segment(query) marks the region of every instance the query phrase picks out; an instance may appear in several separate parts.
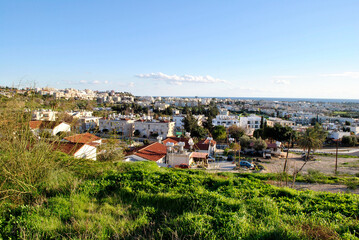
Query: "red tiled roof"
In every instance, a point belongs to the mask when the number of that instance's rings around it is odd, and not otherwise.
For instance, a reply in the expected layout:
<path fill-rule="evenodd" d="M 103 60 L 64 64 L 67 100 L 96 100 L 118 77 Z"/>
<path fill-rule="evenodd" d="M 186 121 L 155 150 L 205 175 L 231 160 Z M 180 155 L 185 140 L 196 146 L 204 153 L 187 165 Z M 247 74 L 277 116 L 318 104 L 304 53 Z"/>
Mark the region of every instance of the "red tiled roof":
<path fill-rule="evenodd" d="M 195 158 L 199 158 L 203 159 L 207 158 L 208 154 L 209 153 L 194 152 L 192 152 L 190 156 L 190 157 Z"/>
<path fill-rule="evenodd" d="M 156 142 L 155 142 L 137 151 L 135 154 L 136 155 L 142 158 L 152 161 L 157 161 L 165 156 L 166 156 L 167 151 L 166 146 L 160 143 Z"/>
<path fill-rule="evenodd" d="M 208 150 L 209 148 L 209 144 L 196 143 L 194 148 L 196 149 L 203 150 Z"/>
<path fill-rule="evenodd" d="M 84 143 L 80 143 L 64 142 L 53 142 L 52 145 L 53 150 L 58 151 L 64 152 L 65 153 L 69 155 L 73 155 L 85 145 Z"/>
<path fill-rule="evenodd" d="M 101 138 L 89 133 L 85 133 L 83 134 L 78 134 L 71 136 L 63 138 L 71 142 L 78 143 L 89 143 L 94 141 L 101 140 Z"/>
<path fill-rule="evenodd" d="M 29 123 L 29 127 L 32 129 L 36 129 L 40 128 L 40 127 L 42 123 L 42 121 L 30 121 Z"/>
<path fill-rule="evenodd" d="M 184 148 L 186 149 L 190 149 L 190 145 L 188 143 L 188 138 L 171 137 L 167 137 L 163 142 L 165 144 L 168 142 L 172 142 L 175 144 L 177 144 L 179 142 L 184 142 L 185 144 Z M 202 140 L 197 143 L 193 146 L 193 149 L 202 150 L 208 150 L 209 148 L 209 140 L 205 139 L 207 140 Z M 211 143 L 212 144 L 216 144 L 216 141 L 212 140 Z"/>
<path fill-rule="evenodd" d="M 176 140 L 171 137 L 166 138 L 164 141 L 163 139 L 163 144 L 165 144 L 169 142 L 171 142 L 175 144 L 177 144 L 179 141 Z"/>
<path fill-rule="evenodd" d="M 216 141 L 214 140 L 208 141 L 210 140 L 207 139 L 199 141 L 200 144 L 209 144 L 211 141 L 212 144 L 216 144 Z"/>
<path fill-rule="evenodd" d="M 47 121 L 30 121 L 29 124 L 30 128 L 33 129 L 53 129 L 57 126 L 61 124 L 63 122 Z"/>

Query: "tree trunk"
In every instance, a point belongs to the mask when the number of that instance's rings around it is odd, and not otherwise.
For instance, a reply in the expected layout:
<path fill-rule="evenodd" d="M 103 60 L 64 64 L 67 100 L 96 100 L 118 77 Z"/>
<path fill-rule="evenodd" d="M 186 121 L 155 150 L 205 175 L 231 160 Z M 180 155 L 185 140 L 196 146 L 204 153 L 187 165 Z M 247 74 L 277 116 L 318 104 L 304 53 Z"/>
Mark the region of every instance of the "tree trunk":
<path fill-rule="evenodd" d="M 294 187 L 295 181 L 298 173 L 302 171 L 302 170 L 309 160 L 309 156 L 311 149 L 312 148 L 308 148 L 308 153 L 305 159 L 305 161 L 299 170 L 294 172 L 293 175 L 293 180 L 292 187 Z"/>
<path fill-rule="evenodd" d="M 289 151 L 291 139 L 289 139 L 287 150 L 286 158 L 285 161 L 283 170 L 283 174 L 285 174 L 287 170 L 287 166 Z M 288 184 L 288 177 L 286 173 L 286 187 Z"/>

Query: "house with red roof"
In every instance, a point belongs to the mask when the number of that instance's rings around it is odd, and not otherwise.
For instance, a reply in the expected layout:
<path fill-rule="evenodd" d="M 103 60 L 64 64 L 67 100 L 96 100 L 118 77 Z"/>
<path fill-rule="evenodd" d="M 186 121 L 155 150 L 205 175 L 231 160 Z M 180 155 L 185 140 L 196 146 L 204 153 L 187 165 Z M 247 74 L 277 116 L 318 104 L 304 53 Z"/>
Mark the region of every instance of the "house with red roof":
<path fill-rule="evenodd" d="M 102 138 L 99 137 L 90 133 L 85 133 L 81 134 L 78 134 L 66 137 L 63 139 L 69 142 L 78 143 L 86 143 L 84 144 L 92 143 L 93 145 L 97 145 L 97 146 L 102 144 Z"/>
<path fill-rule="evenodd" d="M 163 142 L 163 144 L 167 144 L 169 142 L 174 143 L 174 145 L 176 145 L 180 142 L 185 142 L 184 149 L 189 150 L 194 150 L 192 151 L 207 153 L 209 157 L 210 156 L 214 155 L 214 154 L 216 150 L 216 141 L 210 138 L 204 139 L 206 140 L 201 140 L 197 143 L 194 143 L 192 147 L 191 146 L 189 143 L 192 141 L 192 142 L 194 141 L 190 138 L 182 137 L 167 137 Z"/>
<path fill-rule="evenodd" d="M 130 155 L 129 155 L 125 157 L 126 161 L 153 161 L 159 164 L 164 164 L 167 152 L 167 150 L 166 146 L 161 143 L 157 142 L 150 144 L 139 149 L 138 149 Z"/>
<path fill-rule="evenodd" d="M 39 135 L 44 132 L 48 132 L 53 136 L 55 136 L 61 133 L 68 132 L 72 131 L 71 130 L 71 125 L 67 123 L 63 122 L 47 121 L 43 121 L 39 120 L 37 121 L 30 121 L 29 124 L 30 129 L 37 135 Z"/>
<path fill-rule="evenodd" d="M 171 137 L 162 142 L 156 142 L 141 148 L 135 149 L 125 157 L 127 161 L 154 161 L 160 166 L 174 166 L 182 164 L 186 164 L 190 165 L 194 162 L 200 161 L 206 163 L 207 163 L 208 154 L 208 150 L 201 152 L 201 150 L 193 151 L 187 151 L 190 147 L 189 139 L 181 138 L 177 138 Z M 203 146 L 203 150 L 206 144 L 214 144 L 208 141 L 204 140 L 198 145 Z"/>
<path fill-rule="evenodd" d="M 72 156 L 76 158 L 81 158 L 85 159 L 96 160 L 97 156 L 97 147 L 92 143 L 84 143 L 64 142 L 52 142 L 51 145 L 54 151 L 60 151 L 68 155 Z"/>

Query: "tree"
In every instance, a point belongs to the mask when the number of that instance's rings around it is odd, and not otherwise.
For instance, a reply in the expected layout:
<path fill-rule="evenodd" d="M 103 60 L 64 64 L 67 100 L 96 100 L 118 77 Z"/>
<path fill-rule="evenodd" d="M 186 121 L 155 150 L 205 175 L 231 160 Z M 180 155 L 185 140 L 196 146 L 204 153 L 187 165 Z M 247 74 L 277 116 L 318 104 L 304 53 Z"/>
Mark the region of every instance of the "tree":
<path fill-rule="evenodd" d="M 261 129 L 256 129 L 253 133 L 253 137 L 257 138 L 261 137 L 262 139 L 264 136 L 264 129 L 260 128 Z"/>
<path fill-rule="evenodd" d="M 307 153 L 305 157 L 304 162 L 300 169 L 296 171 L 294 171 L 293 181 L 293 185 L 294 185 L 297 174 L 301 171 L 309 160 L 310 154 L 310 152 L 315 150 L 321 147 L 326 137 L 326 133 L 323 129 L 319 124 L 317 124 L 312 128 L 307 128 L 305 132 L 301 133 L 298 139 L 298 145 L 303 148 L 305 152 L 307 149 Z"/>
<path fill-rule="evenodd" d="M 204 128 L 206 128 L 211 134 L 212 132 L 214 127 L 212 122 L 213 118 L 212 116 L 209 116 L 205 122 L 203 124 Z"/>
<path fill-rule="evenodd" d="M 355 136 L 343 136 L 342 140 L 342 144 L 346 146 L 354 146 L 356 145 L 358 141 L 357 142 L 357 137 Z"/>
<path fill-rule="evenodd" d="M 236 125 L 233 125 L 228 128 L 228 133 L 232 138 L 236 139 L 237 142 L 241 136 L 242 137 L 245 133 L 245 130 L 243 128 Z"/>
<path fill-rule="evenodd" d="M 239 140 L 239 142 L 243 150 L 244 149 L 249 148 L 252 141 L 251 138 L 245 135 L 243 135 Z"/>
<path fill-rule="evenodd" d="M 200 139 L 204 138 L 208 133 L 208 131 L 202 127 L 197 125 L 193 130 L 192 128 L 191 136 Z"/>
<path fill-rule="evenodd" d="M 261 139 L 263 138 L 259 138 L 255 140 L 254 141 L 254 148 L 256 151 L 260 151 L 266 149 L 267 147 L 267 145 L 265 141 L 263 140 Z"/>
<path fill-rule="evenodd" d="M 117 161 L 122 160 L 124 155 L 123 154 L 122 148 L 119 147 L 117 139 L 108 139 L 108 141 L 100 147 L 98 156 L 98 160 L 101 161 Z"/>
<path fill-rule="evenodd" d="M 225 140 L 227 136 L 226 129 L 224 126 L 218 125 L 220 126 L 215 126 L 212 133 L 214 139 L 221 141 Z"/>
<path fill-rule="evenodd" d="M 208 109 L 205 115 L 208 117 L 212 116 L 210 117 L 215 118 L 219 113 L 219 111 L 217 107 L 215 102 L 213 101 L 211 101 L 209 105 Z"/>
<path fill-rule="evenodd" d="M 191 134 L 192 137 L 202 138 L 206 136 L 207 132 L 204 128 L 198 125 L 198 120 L 193 116 L 191 112 L 189 112 L 183 120 L 182 120 L 184 124 L 184 129 Z"/>
<path fill-rule="evenodd" d="M 187 116 L 182 120 L 184 127 L 184 128 L 186 131 L 191 133 L 193 129 L 197 126 L 198 126 L 198 122 L 196 118 L 193 116 L 191 112 L 189 112 L 185 115 Z"/>

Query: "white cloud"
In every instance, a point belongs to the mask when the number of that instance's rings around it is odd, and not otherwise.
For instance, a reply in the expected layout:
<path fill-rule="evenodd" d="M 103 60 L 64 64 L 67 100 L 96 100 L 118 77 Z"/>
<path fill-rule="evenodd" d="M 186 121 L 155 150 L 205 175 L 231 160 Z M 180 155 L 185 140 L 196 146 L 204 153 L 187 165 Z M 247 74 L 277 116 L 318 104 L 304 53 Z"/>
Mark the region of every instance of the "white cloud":
<path fill-rule="evenodd" d="M 272 76 L 273 79 L 294 79 L 298 78 L 298 76 L 290 75 L 281 75 L 279 76 Z"/>
<path fill-rule="evenodd" d="M 119 86 L 124 87 L 134 87 L 135 86 L 134 82 L 125 83 L 123 82 L 119 82 L 115 83 Z"/>
<path fill-rule="evenodd" d="M 85 80 L 80 80 L 80 83 L 85 84 L 89 82 Z"/>
<path fill-rule="evenodd" d="M 343 73 L 326 74 L 320 74 L 320 76 L 325 77 L 342 77 L 355 78 L 359 78 L 359 72 L 345 72 Z"/>
<path fill-rule="evenodd" d="M 181 85 L 184 83 L 222 83 L 227 82 L 227 81 L 209 76 L 210 75 L 204 76 L 183 75 L 182 76 L 174 75 L 169 75 L 159 72 L 158 73 L 140 74 L 136 75 L 136 77 L 141 78 L 145 78 L 149 79 L 166 81 L 168 84 Z"/>
<path fill-rule="evenodd" d="M 285 79 L 275 79 L 277 80 L 273 80 L 272 82 L 279 85 L 289 85 L 290 83 L 290 81 Z"/>

